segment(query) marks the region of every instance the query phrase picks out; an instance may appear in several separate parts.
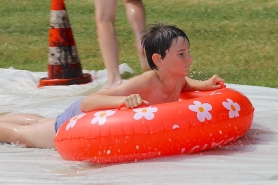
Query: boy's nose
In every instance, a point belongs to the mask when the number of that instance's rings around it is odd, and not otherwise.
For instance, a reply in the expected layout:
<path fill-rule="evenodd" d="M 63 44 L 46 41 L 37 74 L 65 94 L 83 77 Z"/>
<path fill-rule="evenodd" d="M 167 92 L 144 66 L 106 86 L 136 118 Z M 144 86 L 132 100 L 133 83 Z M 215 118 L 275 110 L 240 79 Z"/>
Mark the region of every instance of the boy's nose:
<path fill-rule="evenodd" d="M 193 58 L 189 55 L 187 59 L 185 60 L 190 63 L 193 61 Z"/>

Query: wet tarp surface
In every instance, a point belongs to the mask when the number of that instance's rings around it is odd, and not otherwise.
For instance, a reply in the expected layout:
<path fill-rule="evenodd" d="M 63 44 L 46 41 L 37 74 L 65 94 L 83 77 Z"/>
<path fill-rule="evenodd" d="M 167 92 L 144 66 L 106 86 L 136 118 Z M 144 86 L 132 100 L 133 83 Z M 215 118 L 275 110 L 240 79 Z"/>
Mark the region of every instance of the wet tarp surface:
<path fill-rule="evenodd" d="M 278 89 L 230 84 L 225 84 L 229 87 L 240 91 L 246 95 L 251 101 L 255 109 L 255 114 L 253 123 L 249 131 L 244 136 L 233 143 L 211 150 L 195 154 L 156 158 L 133 163 L 129 163 L 109 165 L 97 165 L 84 162 L 66 161 L 53 149 L 37 149 L 23 148 L 18 146 L 0 143 L 0 184 L 120 184 L 221 184 L 265 184 L 269 185 L 274 184 L 278 184 Z M 47 117 L 55 117 L 74 101 L 95 91 L 106 81 L 106 71 L 89 71 L 95 80 L 91 83 L 83 85 L 60 86 L 37 88 L 39 79 L 47 76 L 47 72 L 34 72 L 11 69 L 0 69 L 0 114 L 27 113 L 32 113 L 41 115 Z M 123 64 L 120 67 L 122 72 L 133 72 L 127 65 Z"/>

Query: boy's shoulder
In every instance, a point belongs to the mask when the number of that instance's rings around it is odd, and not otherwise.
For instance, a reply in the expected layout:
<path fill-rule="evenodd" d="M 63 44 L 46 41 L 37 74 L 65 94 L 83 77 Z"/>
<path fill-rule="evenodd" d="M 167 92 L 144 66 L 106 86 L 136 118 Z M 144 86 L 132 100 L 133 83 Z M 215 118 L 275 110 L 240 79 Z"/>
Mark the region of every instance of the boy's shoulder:
<path fill-rule="evenodd" d="M 154 71 L 147 71 L 143 73 L 142 74 L 135 77 L 134 77 L 135 79 L 145 83 L 150 83 L 157 78 L 157 77 Z"/>
<path fill-rule="evenodd" d="M 126 81 L 120 85 L 110 91 L 113 92 L 113 95 L 122 95 L 139 94 L 145 94 L 151 92 L 154 88 L 154 79 L 152 76 L 154 75 L 150 72 L 152 71 L 147 71 Z"/>
<path fill-rule="evenodd" d="M 130 79 L 129 82 L 131 83 L 135 83 L 137 85 L 148 85 L 150 86 L 155 80 L 157 78 L 155 72 L 153 71 L 147 71 L 143 73 Z"/>

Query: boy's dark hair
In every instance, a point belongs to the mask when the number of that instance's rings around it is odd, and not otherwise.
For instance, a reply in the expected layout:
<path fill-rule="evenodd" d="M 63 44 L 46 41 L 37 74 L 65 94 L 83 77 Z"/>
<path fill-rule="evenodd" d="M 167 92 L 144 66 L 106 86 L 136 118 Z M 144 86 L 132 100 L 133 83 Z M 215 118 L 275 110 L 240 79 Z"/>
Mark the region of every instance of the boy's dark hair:
<path fill-rule="evenodd" d="M 147 30 L 145 35 L 142 38 L 142 43 L 149 65 L 151 69 L 158 69 L 158 68 L 154 63 L 152 59 L 152 54 L 156 53 L 160 54 L 162 59 L 166 56 L 166 51 L 170 49 L 173 40 L 179 37 L 179 36 L 184 38 L 188 40 L 189 43 L 189 40 L 186 34 L 180 29 L 173 25 L 164 25 L 160 23 L 157 24 L 154 24 Z"/>

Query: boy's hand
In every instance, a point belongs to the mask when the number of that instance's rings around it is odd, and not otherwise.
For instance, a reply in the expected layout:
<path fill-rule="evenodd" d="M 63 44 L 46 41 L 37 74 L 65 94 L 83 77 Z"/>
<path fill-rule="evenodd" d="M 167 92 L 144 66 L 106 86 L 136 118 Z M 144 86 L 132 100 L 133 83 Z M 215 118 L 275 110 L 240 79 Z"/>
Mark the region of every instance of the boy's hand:
<path fill-rule="evenodd" d="M 142 99 L 140 95 L 138 94 L 133 94 L 131 95 L 126 97 L 122 100 L 120 104 L 124 103 L 125 104 L 127 108 L 135 108 L 143 104 L 144 102 L 146 105 L 150 103 Z"/>
<path fill-rule="evenodd" d="M 223 82 L 224 84 L 224 79 L 221 78 L 217 75 L 213 75 L 211 78 L 205 81 L 204 82 L 204 87 L 201 89 L 206 90 L 213 90 L 221 88 L 221 84 L 220 86 L 219 82 Z"/>

